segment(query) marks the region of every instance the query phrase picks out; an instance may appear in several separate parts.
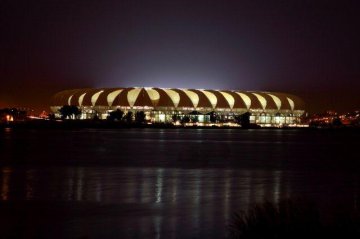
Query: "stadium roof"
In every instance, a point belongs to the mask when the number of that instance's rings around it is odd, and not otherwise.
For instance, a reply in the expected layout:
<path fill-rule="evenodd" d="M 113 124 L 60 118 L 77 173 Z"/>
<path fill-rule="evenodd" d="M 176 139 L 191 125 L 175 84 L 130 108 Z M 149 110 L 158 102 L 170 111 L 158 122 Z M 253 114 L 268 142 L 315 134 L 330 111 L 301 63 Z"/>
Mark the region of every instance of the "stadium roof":
<path fill-rule="evenodd" d="M 102 88 L 96 89 L 90 88 L 66 90 L 55 94 L 51 103 L 54 106 L 72 105 L 81 106 L 100 106 L 113 107 L 117 106 L 126 107 L 153 107 L 196 108 L 226 109 L 229 110 L 237 109 L 284 110 L 304 110 L 304 102 L 297 96 L 285 93 L 273 92 L 251 91 L 225 90 L 180 89 L 174 88 L 149 88 Z"/>

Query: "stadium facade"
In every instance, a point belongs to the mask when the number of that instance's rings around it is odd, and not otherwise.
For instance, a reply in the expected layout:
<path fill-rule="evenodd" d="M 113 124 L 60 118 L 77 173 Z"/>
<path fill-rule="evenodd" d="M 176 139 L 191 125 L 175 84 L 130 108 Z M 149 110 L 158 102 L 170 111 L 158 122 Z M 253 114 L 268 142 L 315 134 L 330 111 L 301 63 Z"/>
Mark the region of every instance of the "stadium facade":
<path fill-rule="evenodd" d="M 126 113 L 129 111 L 133 112 L 142 111 L 144 112 L 149 123 L 178 123 L 176 119 L 180 120 L 186 116 L 192 118 L 196 117 L 196 124 L 200 125 L 223 124 L 232 124 L 237 115 L 241 115 L 247 112 L 250 113 L 250 123 L 257 124 L 264 127 L 269 126 L 296 126 L 300 124 L 300 118 L 304 113 L 304 102 L 297 96 L 285 93 L 273 92 L 251 91 L 222 90 L 185 89 L 153 88 L 136 87 L 134 88 L 107 88 L 95 89 L 91 88 L 79 89 L 75 89 L 62 91 L 54 95 L 50 108 L 56 117 L 60 117 L 59 109 L 65 105 L 76 105 L 81 111 L 80 119 L 90 119 L 96 117 L 102 119 L 106 119 L 112 111 L 119 109 Z M 216 122 L 209 116 L 214 113 L 217 118 Z"/>

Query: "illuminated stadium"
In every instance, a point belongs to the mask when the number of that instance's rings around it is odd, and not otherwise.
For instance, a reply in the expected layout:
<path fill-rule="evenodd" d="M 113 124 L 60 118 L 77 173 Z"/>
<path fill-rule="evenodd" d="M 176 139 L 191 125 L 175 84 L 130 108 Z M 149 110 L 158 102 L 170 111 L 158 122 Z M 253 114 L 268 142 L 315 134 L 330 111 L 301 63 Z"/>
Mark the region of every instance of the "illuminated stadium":
<path fill-rule="evenodd" d="M 207 125 L 229 125 L 233 124 L 236 117 L 245 113 L 250 113 L 250 123 L 257 124 L 264 127 L 275 126 L 295 126 L 300 124 L 300 118 L 304 113 L 304 103 L 299 97 L 286 93 L 253 91 L 219 90 L 188 89 L 162 88 L 150 88 L 137 87 L 133 88 L 107 88 L 95 89 L 91 88 L 79 89 L 75 89 L 62 91 L 54 95 L 51 105 L 51 109 L 56 117 L 61 117 L 59 110 L 65 105 L 70 105 L 77 106 L 81 112 L 79 119 L 91 119 L 95 117 L 101 119 L 107 119 L 111 112 L 119 109 L 125 113 L 130 112 L 135 113 L 141 111 L 145 112 L 147 123 L 170 123 L 179 124 L 182 118 L 187 117 L 197 120 L 191 120 L 188 124 Z M 210 115 L 216 115 L 216 120 L 211 119 Z"/>

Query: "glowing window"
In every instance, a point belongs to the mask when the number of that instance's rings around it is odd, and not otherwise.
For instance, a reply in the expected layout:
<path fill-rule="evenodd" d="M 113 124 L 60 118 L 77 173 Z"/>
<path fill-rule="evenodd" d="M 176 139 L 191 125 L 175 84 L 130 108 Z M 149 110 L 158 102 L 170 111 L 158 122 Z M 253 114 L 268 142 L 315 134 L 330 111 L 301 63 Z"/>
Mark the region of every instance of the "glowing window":
<path fill-rule="evenodd" d="M 199 115 L 198 117 L 198 121 L 201 123 L 202 123 L 206 120 L 204 120 L 204 115 Z"/>
<path fill-rule="evenodd" d="M 193 107 L 196 108 L 199 102 L 199 96 L 195 93 L 191 91 L 187 90 L 182 90 L 190 99 L 193 104 Z"/>
<path fill-rule="evenodd" d="M 91 98 L 92 107 L 93 106 L 95 106 L 96 101 L 97 101 L 99 96 L 101 96 L 99 95 L 105 91 L 102 90 L 94 94 Z"/>
<path fill-rule="evenodd" d="M 165 122 L 165 114 L 159 114 L 159 121 L 161 122 Z"/>
<path fill-rule="evenodd" d="M 212 93 L 207 91 L 201 90 L 199 91 L 203 92 L 210 102 L 213 108 L 215 108 L 217 103 L 217 97 Z"/>
<path fill-rule="evenodd" d="M 275 116 L 274 119 L 275 124 L 279 124 L 280 122 L 280 116 Z"/>
<path fill-rule="evenodd" d="M 256 96 L 260 103 L 263 109 L 264 110 L 265 110 L 267 103 L 266 99 L 262 96 L 256 93 L 251 93 Z"/>
<path fill-rule="evenodd" d="M 113 102 L 118 95 L 124 90 L 120 89 L 115 91 L 114 91 L 108 94 L 107 99 L 108 105 L 111 106 L 112 106 Z"/>
<path fill-rule="evenodd" d="M 266 123 L 266 116 L 265 115 L 261 115 L 259 118 L 260 123 Z"/>

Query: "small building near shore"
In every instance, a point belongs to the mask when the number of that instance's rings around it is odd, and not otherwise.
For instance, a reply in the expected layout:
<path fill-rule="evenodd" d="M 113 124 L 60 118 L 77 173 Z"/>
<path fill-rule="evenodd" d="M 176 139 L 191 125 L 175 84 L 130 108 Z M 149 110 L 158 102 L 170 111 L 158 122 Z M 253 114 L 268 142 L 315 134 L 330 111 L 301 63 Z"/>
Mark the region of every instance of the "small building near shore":
<path fill-rule="evenodd" d="M 64 90 L 54 95 L 50 107 L 56 117 L 60 117 L 59 110 L 65 105 L 73 105 L 78 107 L 81 112 L 79 119 L 90 119 L 95 118 L 102 119 L 106 119 L 112 111 L 119 109 L 126 113 L 130 111 L 134 113 L 140 111 L 144 112 L 149 123 L 172 123 L 176 124 L 185 117 L 189 118 L 191 123 L 195 123 L 199 125 L 212 125 L 216 124 L 221 125 L 234 124 L 236 117 L 248 112 L 250 123 L 266 127 L 297 126 L 301 124 L 300 120 L 305 111 L 303 100 L 296 96 L 291 94 L 277 92 L 221 90 L 186 89 L 162 88 L 131 87 L 133 88 L 105 88 L 95 89 L 91 88 Z"/>

